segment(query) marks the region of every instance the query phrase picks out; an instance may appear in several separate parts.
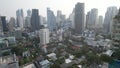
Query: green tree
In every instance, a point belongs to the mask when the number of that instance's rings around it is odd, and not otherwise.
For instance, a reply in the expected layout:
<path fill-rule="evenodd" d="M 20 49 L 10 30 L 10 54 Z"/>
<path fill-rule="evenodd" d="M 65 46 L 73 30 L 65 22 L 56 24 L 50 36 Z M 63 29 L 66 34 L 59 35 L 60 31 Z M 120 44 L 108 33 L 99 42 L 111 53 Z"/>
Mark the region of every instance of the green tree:
<path fill-rule="evenodd" d="M 20 66 L 24 64 L 25 63 L 23 59 L 22 58 L 19 62 L 19 64 Z"/>
<path fill-rule="evenodd" d="M 10 54 L 10 52 L 5 52 L 1 54 L 4 56 L 6 56 Z"/>
<path fill-rule="evenodd" d="M 103 54 L 100 56 L 100 59 L 104 62 L 111 63 L 113 60 L 113 58 L 107 55 Z"/>

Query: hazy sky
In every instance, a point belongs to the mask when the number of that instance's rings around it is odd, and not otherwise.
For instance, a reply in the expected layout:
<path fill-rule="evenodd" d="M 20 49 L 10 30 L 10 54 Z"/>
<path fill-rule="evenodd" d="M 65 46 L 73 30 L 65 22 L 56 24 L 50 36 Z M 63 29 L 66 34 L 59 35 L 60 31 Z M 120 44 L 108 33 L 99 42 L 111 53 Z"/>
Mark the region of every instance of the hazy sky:
<path fill-rule="evenodd" d="M 31 9 L 34 8 L 39 9 L 39 14 L 43 16 L 46 16 L 46 7 L 52 8 L 50 9 L 53 10 L 56 16 L 56 11 L 59 10 L 61 10 L 63 14 L 67 15 L 68 18 L 68 16 L 72 11 L 75 6 L 76 3 L 78 2 L 85 3 L 85 13 L 87 13 L 87 11 L 88 11 L 92 8 L 98 8 L 99 12 L 99 15 L 103 15 L 103 17 L 105 12 L 106 12 L 107 7 L 112 6 L 117 6 L 119 9 L 120 4 L 120 0 L 0 0 L 0 15 L 4 15 L 8 17 L 12 17 L 11 16 L 15 17 L 16 15 L 16 11 L 18 8 L 22 8 L 25 14 L 26 17 L 26 11 L 27 9 Z"/>

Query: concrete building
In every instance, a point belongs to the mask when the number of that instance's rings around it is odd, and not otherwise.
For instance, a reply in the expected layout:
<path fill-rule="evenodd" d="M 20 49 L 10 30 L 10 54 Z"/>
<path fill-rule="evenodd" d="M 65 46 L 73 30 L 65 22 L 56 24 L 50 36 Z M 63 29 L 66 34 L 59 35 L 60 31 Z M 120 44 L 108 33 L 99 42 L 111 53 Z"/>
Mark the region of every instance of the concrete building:
<path fill-rule="evenodd" d="M 98 22 L 96 26 L 96 28 L 103 28 L 103 16 L 99 16 L 98 18 Z"/>
<path fill-rule="evenodd" d="M 18 28 L 23 29 L 24 25 L 24 14 L 22 9 L 18 9 L 16 12 L 16 21 L 17 19 L 16 25 Z"/>
<path fill-rule="evenodd" d="M 9 32 L 10 30 L 11 32 L 14 31 L 15 27 L 15 21 L 16 21 L 14 17 L 11 17 L 9 22 L 8 25 Z"/>
<path fill-rule="evenodd" d="M 39 15 L 39 10 L 37 9 L 32 9 L 31 24 L 31 28 L 32 32 L 34 32 L 40 29 L 40 21 L 39 18 L 40 20 Z"/>
<path fill-rule="evenodd" d="M 113 20 L 114 16 L 116 15 L 118 11 L 116 6 L 110 6 L 112 7 L 108 7 L 106 13 L 105 13 L 104 26 L 104 32 L 108 34 L 111 34 L 111 30 L 112 26 L 111 27 Z"/>
<path fill-rule="evenodd" d="M 41 28 L 39 33 L 40 39 L 40 44 L 44 45 L 49 43 L 49 29 L 45 27 L 44 27 L 42 29 Z"/>
<path fill-rule="evenodd" d="M 27 10 L 27 16 L 31 17 L 31 10 Z"/>
<path fill-rule="evenodd" d="M 54 61 L 57 60 L 56 54 L 55 53 L 51 53 L 47 55 L 50 59 Z"/>
<path fill-rule="evenodd" d="M 26 28 L 31 27 L 31 17 L 30 16 L 26 16 L 25 18 L 25 22 L 24 27 Z"/>
<path fill-rule="evenodd" d="M 2 25 L 3 31 L 3 32 L 7 32 L 8 30 L 6 18 L 5 16 L 1 16 Z"/>
<path fill-rule="evenodd" d="M 40 62 L 39 62 L 41 66 L 40 68 L 50 68 L 50 62 L 48 60 L 44 60 Z"/>
<path fill-rule="evenodd" d="M 118 14 L 114 17 L 112 25 L 113 29 L 112 27 L 112 33 L 113 45 L 115 45 L 119 47 L 120 47 L 120 8 Z"/>
<path fill-rule="evenodd" d="M 70 14 L 69 18 L 71 22 L 73 30 L 75 27 L 74 18 L 75 12 L 73 8 L 73 12 Z"/>
<path fill-rule="evenodd" d="M 84 10 L 84 3 L 77 3 L 75 6 L 75 15 L 74 19 L 75 25 L 75 33 L 78 34 L 82 34 L 82 32 L 84 29 L 84 13 L 85 15 Z"/>
<path fill-rule="evenodd" d="M 47 24 L 46 18 L 40 15 L 40 24 L 43 25 Z"/>
<path fill-rule="evenodd" d="M 3 35 L 3 30 L 2 23 L 1 16 L 0 18 L 0 35 Z"/>
<path fill-rule="evenodd" d="M 86 23 L 87 29 L 95 29 L 95 27 L 98 22 L 97 23 L 98 15 L 98 9 L 94 8 L 92 9 L 90 9 L 92 10 L 88 12 L 86 18 Z"/>
<path fill-rule="evenodd" d="M 56 30 L 57 25 L 56 24 L 56 19 L 54 14 L 52 10 L 49 9 L 51 8 L 47 8 L 47 21 L 48 27 L 51 33 L 52 32 L 55 30 Z"/>
<path fill-rule="evenodd" d="M 57 13 L 56 19 L 57 27 L 58 29 L 62 28 L 62 24 L 65 22 L 66 18 L 66 16 L 62 14 L 62 11 L 58 10 Z"/>

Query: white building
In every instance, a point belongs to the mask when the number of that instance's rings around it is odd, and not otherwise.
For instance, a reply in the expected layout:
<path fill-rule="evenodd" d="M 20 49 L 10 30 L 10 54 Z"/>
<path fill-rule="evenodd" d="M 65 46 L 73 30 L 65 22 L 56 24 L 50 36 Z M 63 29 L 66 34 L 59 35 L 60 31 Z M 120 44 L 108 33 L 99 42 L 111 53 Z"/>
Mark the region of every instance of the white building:
<path fill-rule="evenodd" d="M 51 53 L 47 55 L 50 59 L 55 61 L 56 60 L 57 60 L 56 54 L 55 53 Z"/>
<path fill-rule="evenodd" d="M 48 60 L 44 60 L 38 63 L 41 65 L 41 68 L 50 68 L 50 62 Z"/>
<path fill-rule="evenodd" d="M 44 45 L 49 43 L 49 29 L 44 27 L 45 28 L 40 29 L 40 34 L 39 32 L 40 40 L 40 44 Z"/>

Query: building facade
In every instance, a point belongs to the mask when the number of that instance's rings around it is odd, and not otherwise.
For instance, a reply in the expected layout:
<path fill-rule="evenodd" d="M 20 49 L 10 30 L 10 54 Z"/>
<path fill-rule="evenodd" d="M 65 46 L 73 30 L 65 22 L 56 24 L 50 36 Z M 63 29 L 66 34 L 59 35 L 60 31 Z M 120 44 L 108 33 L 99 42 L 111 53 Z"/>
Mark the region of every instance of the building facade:
<path fill-rule="evenodd" d="M 51 33 L 52 32 L 55 30 L 56 30 L 56 19 L 54 14 L 52 10 L 49 9 L 51 8 L 47 8 L 47 21 L 48 27 Z"/>
<path fill-rule="evenodd" d="M 120 8 L 118 14 L 114 17 L 112 25 L 113 26 L 112 31 L 112 33 L 113 45 L 118 46 L 120 49 Z"/>
<path fill-rule="evenodd" d="M 105 15 L 104 24 L 104 33 L 110 34 L 111 32 L 112 25 L 111 27 L 112 24 L 112 21 L 114 17 L 117 13 L 118 12 L 117 7 L 113 6 L 112 7 L 108 7 Z"/>
<path fill-rule="evenodd" d="M 40 21 L 39 18 L 40 20 L 39 15 L 39 10 L 37 9 L 32 9 L 31 24 L 31 28 L 32 32 L 34 32 L 40 29 Z"/>
<path fill-rule="evenodd" d="M 15 25 L 15 21 L 16 21 L 14 17 L 11 17 L 9 22 L 8 25 L 9 32 L 10 30 L 11 32 L 14 31 Z"/>
<path fill-rule="evenodd" d="M 21 30 L 24 26 L 24 14 L 22 9 L 18 9 L 16 12 L 16 21 L 17 19 L 16 26 L 19 27 Z"/>
<path fill-rule="evenodd" d="M 98 9 L 94 8 L 92 9 L 90 9 L 92 10 L 88 12 L 86 16 L 86 28 L 89 29 L 93 29 L 93 31 L 98 23 L 97 21 L 98 17 Z"/>
<path fill-rule="evenodd" d="M 40 44 L 45 45 L 49 43 L 49 29 L 45 27 L 44 26 L 41 30 L 40 28 L 40 34 L 39 32 L 40 40 Z"/>
<path fill-rule="evenodd" d="M 82 34 L 82 32 L 84 29 L 84 3 L 77 3 L 75 7 L 75 15 L 74 19 L 75 25 L 75 33 L 78 34 Z"/>
<path fill-rule="evenodd" d="M 1 16 L 2 25 L 3 31 L 3 32 L 7 32 L 8 30 L 6 19 L 6 17 L 5 16 Z"/>

